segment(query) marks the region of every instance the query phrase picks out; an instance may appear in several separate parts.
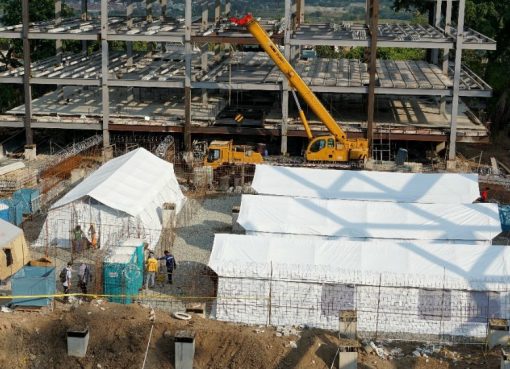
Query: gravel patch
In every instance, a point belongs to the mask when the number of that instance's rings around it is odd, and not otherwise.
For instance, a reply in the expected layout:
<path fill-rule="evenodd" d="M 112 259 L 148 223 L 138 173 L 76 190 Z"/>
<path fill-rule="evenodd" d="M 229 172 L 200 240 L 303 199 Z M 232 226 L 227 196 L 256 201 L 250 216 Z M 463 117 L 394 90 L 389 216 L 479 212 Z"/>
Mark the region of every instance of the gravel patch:
<path fill-rule="evenodd" d="M 216 196 L 207 197 L 200 202 L 196 201 L 192 206 L 193 213 L 187 223 L 177 228 L 176 235 L 173 248 L 173 252 L 177 262 L 189 261 L 207 265 L 213 244 L 215 233 L 230 233 L 232 221 L 231 211 L 233 206 L 240 205 L 241 199 L 241 195 L 218 195 Z"/>

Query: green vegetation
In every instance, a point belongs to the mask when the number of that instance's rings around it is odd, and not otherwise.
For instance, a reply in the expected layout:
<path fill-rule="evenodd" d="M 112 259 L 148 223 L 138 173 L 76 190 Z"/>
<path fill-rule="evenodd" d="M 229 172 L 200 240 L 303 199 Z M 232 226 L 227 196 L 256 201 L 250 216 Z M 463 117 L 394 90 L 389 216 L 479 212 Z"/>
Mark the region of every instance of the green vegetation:
<path fill-rule="evenodd" d="M 465 63 L 493 87 L 494 91 L 493 97 L 490 102 L 489 114 L 493 124 L 493 132 L 504 130 L 510 133 L 510 4 L 509 0 L 466 0 L 466 26 L 471 28 L 497 41 L 497 50 L 492 52 L 464 51 L 463 55 Z M 394 7 L 397 11 L 401 9 L 415 11 L 426 12 L 432 4 L 419 0 L 395 0 Z M 453 15 L 457 12 L 455 1 L 454 3 Z"/>
<path fill-rule="evenodd" d="M 377 57 L 381 59 L 396 60 L 422 60 L 425 58 L 426 54 L 425 50 L 421 49 L 393 48 L 378 48 Z M 332 58 L 336 59 L 340 58 L 353 59 L 363 59 L 364 55 L 364 47 L 344 48 L 339 51 L 335 51 L 334 47 L 328 46 L 317 46 L 316 48 L 317 56 L 321 58 Z"/>

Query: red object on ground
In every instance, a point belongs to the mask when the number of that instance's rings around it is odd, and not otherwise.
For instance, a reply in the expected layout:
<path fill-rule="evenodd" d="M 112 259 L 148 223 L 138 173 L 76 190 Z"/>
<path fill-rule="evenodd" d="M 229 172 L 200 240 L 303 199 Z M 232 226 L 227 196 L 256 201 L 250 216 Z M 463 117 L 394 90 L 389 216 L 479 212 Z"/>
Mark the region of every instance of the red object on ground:
<path fill-rule="evenodd" d="M 488 192 L 489 191 L 485 190 L 481 192 L 481 198 L 482 202 L 487 202 L 488 200 Z"/>
<path fill-rule="evenodd" d="M 241 18 L 231 17 L 229 20 L 237 25 L 242 26 L 243 26 L 249 23 L 253 18 L 251 13 L 249 13 L 245 15 L 245 16 Z"/>

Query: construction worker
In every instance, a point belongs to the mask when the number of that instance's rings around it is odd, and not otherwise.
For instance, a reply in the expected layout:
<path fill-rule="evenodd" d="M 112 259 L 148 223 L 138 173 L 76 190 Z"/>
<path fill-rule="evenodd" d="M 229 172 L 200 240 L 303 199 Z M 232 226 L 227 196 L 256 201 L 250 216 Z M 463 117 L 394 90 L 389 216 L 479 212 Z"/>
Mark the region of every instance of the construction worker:
<path fill-rule="evenodd" d="M 60 280 L 62 283 L 63 291 L 64 295 L 67 295 L 69 292 L 71 287 L 72 273 L 72 262 L 68 262 L 66 267 L 64 268 L 60 274 Z M 69 300 L 67 296 L 64 297 L 64 303 L 68 303 Z"/>
<path fill-rule="evenodd" d="M 76 225 L 76 226 L 73 231 L 73 239 L 72 244 L 74 253 L 75 252 L 81 252 L 82 250 L 82 246 L 84 235 L 80 225 Z"/>
<path fill-rule="evenodd" d="M 90 266 L 83 262 L 82 262 L 79 268 L 78 275 L 78 285 L 80 288 L 83 294 L 87 295 L 87 285 L 92 279 L 90 268 Z"/>
<path fill-rule="evenodd" d="M 487 201 L 488 203 L 488 193 L 489 189 L 490 188 L 486 187 L 485 188 L 481 193 L 480 202 L 486 203 Z"/>
<path fill-rule="evenodd" d="M 97 234 L 94 226 L 91 222 L 89 229 L 88 228 L 89 241 L 90 239 L 89 243 L 92 248 L 96 249 L 98 245 Z"/>
<path fill-rule="evenodd" d="M 158 261 L 154 256 L 154 255 L 151 251 L 147 260 L 146 265 L 146 274 L 145 289 L 152 288 L 156 287 L 155 286 L 155 277 L 158 270 Z"/>
<path fill-rule="evenodd" d="M 176 262 L 174 256 L 167 250 L 164 251 L 164 256 L 158 258 L 158 260 L 165 260 L 166 266 L 167 271 L 168 281 L 169 284 L 173 284 L 173 277 L 172 279 L 174 269 L 176 269 Z"/>

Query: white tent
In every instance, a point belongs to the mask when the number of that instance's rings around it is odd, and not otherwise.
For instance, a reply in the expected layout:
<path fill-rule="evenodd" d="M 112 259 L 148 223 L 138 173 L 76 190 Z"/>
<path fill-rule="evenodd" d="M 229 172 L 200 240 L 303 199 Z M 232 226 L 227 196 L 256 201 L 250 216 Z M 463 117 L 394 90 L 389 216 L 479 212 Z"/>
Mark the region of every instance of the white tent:
<path fill-rule="evenodd" d="M 330 237 L 404 239 L 423 240 L 443 240 L 490 241 L 501 232 L 501 228 L 497 204 L 432 204 L 330 200 L 257 195 L 243 195 L 238 222 L 248 233 L 258 232 L 265 233 L 290 234 Z"/>
<path fill-rule="evenodd" d="M 215 239 L 209 265 L 218 275 L 216 319 L 253 324 L 288 325 L 305 324 L 309 326 L 337 330 L 339 313 L 344 310 L 357 311 L 358 334 L 377 332 L 391 336 L 406 337 L 410 334 L 423 335 L 452 335 L 485 337 L 489 317 L 510 318 L 510 306 L 508 290 L 510 283 L 510 248 L 502 246 L 453 245 L 447 244 L 423 245 L 412 242 L 399 242 L 383 240 L 372 242 L 281 237 L 217 234 Z"/>
<path fill-rule="evenodd" d="M 471 203 L 480 197 L 477 174 L 436 173 L 432 174 L 339 170 L 285 167 L 266 165 L 257 165 L 252 187 L 259 194 L 330 199 L 428 203 Z"/>
<path fill-rule="evenodd" d="M 124 155 L 109 161 L 85 179 L 51 207 L 35 246 L 43 246 L 49 244 L 56 244 L 63 247 L 69 247 L 71 230 L 79 224 L 86 233 L 92 223 L 99 236 L 99 242 L 103 244 L 112 244 L 129 237 L 146 238 L 152 247 L 159 239 L 161 228 L 161 211 L 164 203 L 175 203 L 176 213 L 180 211 L 185 201 L 174 173 L 173 165 L 155 156 L 143 148 L 139 148 Z"/>

